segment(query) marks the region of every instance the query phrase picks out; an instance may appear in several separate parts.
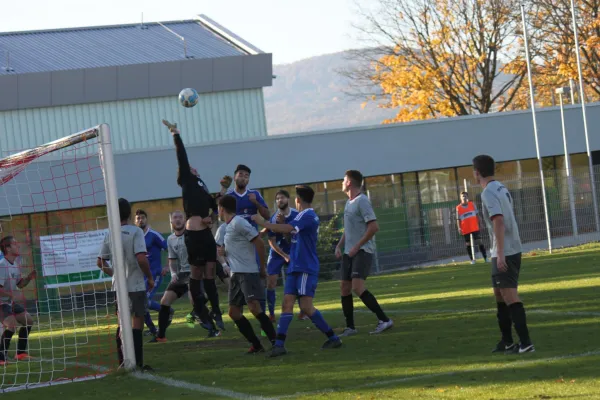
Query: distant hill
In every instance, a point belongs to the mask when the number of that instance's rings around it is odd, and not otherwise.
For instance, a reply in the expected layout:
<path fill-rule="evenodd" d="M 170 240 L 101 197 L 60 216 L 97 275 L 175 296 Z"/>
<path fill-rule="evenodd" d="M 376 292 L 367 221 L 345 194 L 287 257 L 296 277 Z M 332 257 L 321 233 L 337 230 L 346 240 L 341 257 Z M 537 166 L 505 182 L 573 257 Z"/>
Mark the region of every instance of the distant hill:
<path fill-rule="evenodd" d="M 343 93 L 348 87 L 348 80 L 335 71 L 350 68 L 355 61 L 348 62 L 345 51 L 311 58 L 284 65 L 275 65 L 273 86 L 264 89 L 268 131 L 270 135 L 342 128 L 365 125 L 377 125 L 396 114 L 396 110 L 378 108 L 374 102 L 369 102 L 364 109 L 360 105 L 366 100 L 353 98 Z M 500 74 L 494 84 L 495 88 L 501 88 L 511 77 Z"/>
<path fill-rule="evenodd" d="M 347 67 L 348 62 L 344 57 L 344 53 L 336 53 L 327 55 L 319 56 L 284 65 L 275 65 L 273 86 L 264 89 L 268 130 L 269 134 L 281 134 L 340 128 L 352 126 L 380 124 L 383 120 L 395 115 L 394 110 L 378 109 L 374 103 L 369 103 L 365 108 L 361 108 L 362 99 L 354 99 L 344 94 L 344 90 L 348 85 L 344 77 L 340 76 L 336 71 Z"/>

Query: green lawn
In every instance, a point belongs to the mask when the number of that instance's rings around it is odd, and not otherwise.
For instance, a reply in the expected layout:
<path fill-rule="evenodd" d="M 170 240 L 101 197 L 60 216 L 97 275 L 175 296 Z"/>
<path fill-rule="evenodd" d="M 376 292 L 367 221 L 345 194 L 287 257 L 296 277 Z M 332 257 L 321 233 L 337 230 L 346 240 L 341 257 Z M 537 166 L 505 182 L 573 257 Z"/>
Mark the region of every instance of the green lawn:
<path fill-rule="evenodd" d="M 369 278 L 369 286 L 396 323 L 393 329 L 379 336 L 368 335 L 376 321 L 355 298 L 356 318 L 359 335 L 344 339 L 344 348 L 324 352 L 319 349 L 325 337 L 309 322 L 293 321 L 288 338 L 289 356 L 276 359 L 244 355 L 247 345 L 230 321 L 223 337 L 204 340 L 205 331 L 199 328 L 190 329 L 180 322 L 190 307 L 186 300 L 178 303 L 178 318 L 169 330 L 169 343 L 145 345 L 147 363 L 154 367 L 158 378 L 171 378 L 179 387 L 166 386 L 150 376 L 145 380 L 119 373 L 94 381 L 2 394 L 2 400 L 52 398 L 103 399 L 120 398 L 154 400 L 187 396 L 199 396 L 203 399 L 246 398 L 263 396 L 267 398 L 330 399 L 600 399 L 600 384 L 598 369 L 600 362 L 598 287 L 600 283 L 600 245 L 595 244 L 556 252 L 552 255 L 539 253 L 524 258 L 520 290 L 527 310 L 531 335 L 536 347 L 536 353 L 517 356 L 494 355 L 490 353 L 499 336 L 495 318 L 495 303 L 490 289 L 489 266 L 482 263 L 473 266 L 463 264 L 409 271 Z M 343 328 L 337 282 L 320 283 L 315 304 L 335 328 Z M 98 336 L 104 339 L 83 346 L 84 361 L 108 364 L 115 356 L 108 354 L 114 343 L 108 331 Z"/>

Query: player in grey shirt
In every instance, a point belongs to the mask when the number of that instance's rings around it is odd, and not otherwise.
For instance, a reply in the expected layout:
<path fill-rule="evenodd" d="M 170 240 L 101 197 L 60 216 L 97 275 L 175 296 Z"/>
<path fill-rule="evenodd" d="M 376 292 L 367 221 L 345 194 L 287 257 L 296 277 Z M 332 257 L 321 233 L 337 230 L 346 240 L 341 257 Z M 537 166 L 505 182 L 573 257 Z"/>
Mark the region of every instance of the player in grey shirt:
<path fill-rule="evenodd" d="M 526 313 L 518 294 L 518 281 L 521 265 L 521 243 L 519 235 L 519 231 L 514 214 L 512 197 L 508 189 L 494 178 L 495 170 L 495 162 L 493 158 L 487 155 L 479 155 L 473 159 L 474 176 L 484 189 L 481 196 L 483 205 L 484 219 L 493 244 L 491 251 L 492 259 L 492 284 L 497 303 L 497 318 L 502 338 L 492 352 L 518 353 L 518 354 L 536 351 L 530 339 L 526 319 Z M 512 327 L 513 323 L 520 340 L 520 345 L 514 343 L 512 335 Z"/>
<path fill-rule="evenodd" d="M 154 283 L 146 253 L 146 245 L 142 229 L 130 223 L 131 211 L 131 204 L 125 199 L 119 198 L 119 209 L 121 224 L 121 236 L 125 266 L 113 265 L 113 269 L 105 262 L 112 259 L 111 237 L 110 232 L 106 234 L 97 262 L 98 267 L 109 276 L 113 276 L 114 282 L 114 268 L 124 268 L 127 289 L 129 293 L 129 301 L 132 317 L 132 329 L 137 367 L 146 370 L 151 370 L 151 368 L 143 364 L 143 335 L 144 317 L 147 307 L 146 289 L 152 290 Z M 115 333 L 120 366 L 123 363 L 122 343 L 120 336 L 120 326 Z M 147 279 L 147 288 L 144 277 Z"/>
<path fill-rule="evenodd" d="M 371 334 L 378 334 L 392 327 L 394 323 L 383 311 L 374 295 L 365 286 L 365 282 L 371 270 L 375 248 L 373 237 L 379 229 L 375 213 L 368 197 L 361 192 L 363 181 L 363 176 L 358 170 L 347 170 L 342 185 L 342 189 L 347 195 L 349 199 L 346 204 L 344 211 L 344 232 L 335 250 L 335 254 L 338 259 L 342 258 L 341 279 L 340 283 L 342 308 L 346 321 L 346 327 L 340 336 L 349 336 L 357 333 L 354 322 L 353 291 L 362 300 L 366 307 L 376 315 L 379 321 L 375 329 Z"/>
<path fill-rule="evenodd" d="M 266 267 L 265 246 L 256 228 L 242 217 L 236 216 L 237 204 L 236 198 L 231 195 L 225 195 L 219 199 L 219 216 L 226 224 L 225 235 L 218 238 L 217 245 L 224 246 L 227 259 L 232 273 L 229 290 L 229 315 L 237 326 L 240 332 L 252 345 L 248 352 L 250 354 L 264 352 L 264 348 L 248 320 L 244 317 L 242 308 L 246 303 L 250 311 L 260 323 L 262 329 L 273 344 L 276 338 L 276 333 L 271 321 L 260 305 L 260 301 L 265 299 L 265 291 L 264 278 L 266 278 Z M 257 265 L 256 254 L 258 254 L 260 266 Z"/>
<path fill-rule="evenodd" d="M 5 257 L 0 262 L 0 322 L 5 328 L 0 338 L 0 366 L 6 365 L 8 358 L 8 351 L 12 337 L 16 331 L 17 325 L 21 325 L 17 347 L 17 353 L 15 359 L 18 361 L 24 361 L 31 358 L 27 352 L 28 338 L 34 322 L 32 316 L 24 309 L 25 297 L 21 290 L 29 284 L 36 276 L 35 270 L 30 273 L 24 278 L 22 276 L 21 267 L 20 246 L 13 236 L 7 236 L 0 240 L 0 249 Z"/>

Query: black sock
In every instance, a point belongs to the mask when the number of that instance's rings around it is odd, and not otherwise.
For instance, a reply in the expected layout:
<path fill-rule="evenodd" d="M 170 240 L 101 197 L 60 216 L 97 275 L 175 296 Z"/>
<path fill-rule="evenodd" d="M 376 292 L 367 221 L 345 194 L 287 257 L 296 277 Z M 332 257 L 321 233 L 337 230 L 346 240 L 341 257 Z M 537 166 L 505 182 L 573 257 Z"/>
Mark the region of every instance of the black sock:
<path fill-rule="evenodd" d="M 5 330 L 0 338 L 0 359 L 1 361 L 5 361 L 10 344 L 12 337 L 15 333 L 9 330 Z"/>
<path fill-rule="evenodd" d="M 157 337 L 161 338 L 165 338 L 166 334 L 166 330 L 169 325 L 170 321 L 169 321 L 171 313 L 171 309 L 170 306 L 165 305 L 161 305 L 161 307 L 159 311 L 158 320 L 159 327 Z"/>
<path fill-rule="evenodd" d="M 518 303 L 514 303 L 509 306 L 510 310 L 511 318 L 514 324 L 515 329 L 520 338 L 520 342 L 522 346 L 527 346 L 531 345 L 528 329 L 526 321 L 526 315 L 523 303 L 519 302 Z"/>
<path fill-rule="evenodd" d="M 19 338 L 17 346 L 17 354 L 27 353 L 28 336 L 32 328 L 31 326 L 26 326 L 28 327 L 21 327 L 19 331 Z"/>
<path fill-rule="evenodd" d="M 118 327 L 116 333 L 116 338 L 115 336 L 119 363 L 119 366 L 123 365 L 124 361 L 124 359 L 122 347 L 122 341 L 120 335 L 120 327 Z"/>
<path fill-rule="evenodd" d="M 483 258 L 486 259 L 487 259 L 487 255 L 486 253 L 485 246 L 482 244 L 480 244 L 479 247 L 479 249 L 481 253 Z"/>
<path fill-rule="evenodd" d="M 257 349 L 262 347 L 262 346 L 251 325 L 249 321 L 243 316 L 239 320 L 235 321 L 235 322 L 241 334 Z"/>
<path fill-rule="evenodd" d="M 268 338 L 271 343 L 274 343 L 275 340 L 277 335 L 274 327 L 268 316 L 267 316 L 265 312 L 263 312 L 257 316 L 256 317 L 259 322 L 260 322 L 261 328 L 266 334 Z"/>
<path fill-rule="evenodd" d="M 135 355 L 136 359 L 136 365 L 139 367 L 143 367 L 143 333 L 141 329 L 132 329 L 133 338 Z"/>
<path fill-rule="evenodd" d="M 189 289 L 192 295 L 194 303 L 194 308 L 196 313 L 200 319 L 202 323 L 206 323 L 211 325 L 212 329 L 216 330 L 216 327 L 210 315 L 206 306 L 206 298 L 204 297 L 204 293 L 202 289 L 202 281 L 190 278 L 189 283 Z"/>
<path fill-rule="evenodd" d="M 471 244 L 467 244 L 466 246 L 466 250 L 470 260 L 473 260 L 472 249 L 470 245 Z"/>
<path fill-rule="evenodd" d="M 365 290 L 360 297 L 363 302 L 367 308 L 377 315 L 377 317 L 380 321 L 387 322 L 390 320 L 383 311 L 377 301 L 375 297 L 367 290 Z"/>
<path fill-rule="evenodd" d="M 512 329 L 512 322 L 509 308 L 506 303 L 502 302 L 497 302 L 497 315 L 498 323 L 500 330 L 502 334 L 502 341 L 507 344 L 513 344 Z"/>
<path fill-rule="evenodd" d="M 341 302 L 344 316 L 346 321 L 346 325 L 348 328 L 355 329 L 354 318 L 353 295 L 352 294 L 345 296 L 341 296 Z"/>
<path fill-rule="evenodd" d="M 215 281 L 215 279 L 204 279 L 204 288 L 210 302 L 212 310 L 214 315 L 220 316 L 221 312 L 219 306 L 219 300 L 217 288 Z"/>

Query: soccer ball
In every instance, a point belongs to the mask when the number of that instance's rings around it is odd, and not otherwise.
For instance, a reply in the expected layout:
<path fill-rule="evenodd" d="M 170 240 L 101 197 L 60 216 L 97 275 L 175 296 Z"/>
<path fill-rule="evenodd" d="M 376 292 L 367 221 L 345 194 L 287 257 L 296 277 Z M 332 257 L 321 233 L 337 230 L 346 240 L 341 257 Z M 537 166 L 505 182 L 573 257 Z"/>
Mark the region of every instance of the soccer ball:
<path fill-rule="evenodd" d="M 190 108 L 195 106 L 198 102 L 199 98 L 198 94 L 196 90 L 191 88 L 184 88 L 179 94 L 179 101 L 181 105 L 187 108 Z"/>

